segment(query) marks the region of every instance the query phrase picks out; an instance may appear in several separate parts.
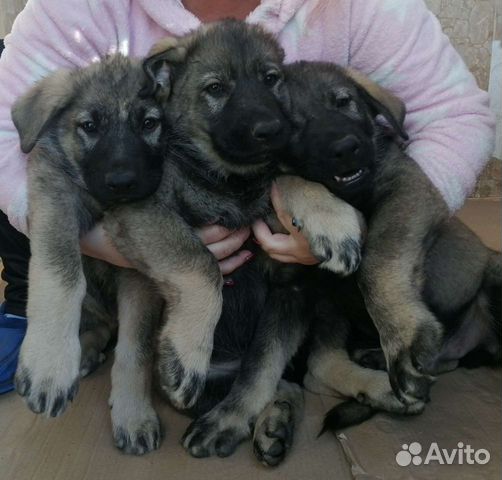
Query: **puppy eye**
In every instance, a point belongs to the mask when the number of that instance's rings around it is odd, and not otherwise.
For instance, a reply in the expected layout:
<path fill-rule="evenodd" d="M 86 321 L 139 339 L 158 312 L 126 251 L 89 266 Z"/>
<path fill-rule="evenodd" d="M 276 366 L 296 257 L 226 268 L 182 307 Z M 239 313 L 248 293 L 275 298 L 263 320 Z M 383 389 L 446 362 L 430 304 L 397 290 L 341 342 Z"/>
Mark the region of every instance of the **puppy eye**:
<path fill-rule="evenodd" d="M 91 121 L 85 121 L 79 126 L 87 133 L 93 133 L 97 132 L 97 126 L 95 122 Z"/>
<path fill-rule="evenodd" d="M 335 101 L 335 105 L 337 108 L 341 108 L 346 107 L 349 105 L 352 99 L 351 95 L 349 94 L 343 94 L 345 95 L 336 97 Z"/>
<path fill-rule="evenodd" d="M 205 91 L 212 95 L 215 95 L 221 93 L 223 90 L 223 84 L 219 82 L 215 81 L 205 87 Z"/>
<path fill-rule="evenodd" d="M 275 85 L 279 80 L 280 79 L 280 75 L 276 72 L 275 71 L 271 71 L 266 74 L 263 79 L 263 82 L 266 86 L 271 87 Z"/>
<path fill-rule="evenodd" d="M 150 131 L 156 128 L 159 122 L 160 121 L 156 118 L 148 117 L 144 119 L 142 127 L 144 131 L 145 130 Z"/>

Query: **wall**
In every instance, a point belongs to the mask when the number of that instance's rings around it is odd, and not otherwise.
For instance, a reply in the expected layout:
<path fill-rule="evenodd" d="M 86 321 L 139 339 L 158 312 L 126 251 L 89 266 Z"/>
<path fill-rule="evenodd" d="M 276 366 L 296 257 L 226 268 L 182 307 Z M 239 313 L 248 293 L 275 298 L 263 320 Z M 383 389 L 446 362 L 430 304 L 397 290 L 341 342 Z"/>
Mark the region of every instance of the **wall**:
<path fill-rule="evenodd" d="M 486 90 L 490 89 L 490 93 L 492 97 L 492 106 L 498 114 L 498 149 L 495 154 L 498 158 L 493 157 L 480 179 L 474 196 L 502 196 L 502 163 L 501 159 L 502 143 L 502 103 L 500 97 L 502 90 L 501 72 L 502 68 L 502 9 L 500 0 L 425 0 L 430 9 L 438 16 L 445 32 L 460 53 L 475 76 L 480 86 Z M 3 38 L 10 30 L 13 21 L 18 12 L 23 8 L 27 0 L 0 0 L 0 37 Z"/>
<path fill-rule="evenodd" d="M 502 196 L 502 147 L 502 106 L 501 102 L 502 88 L 501 72 L 502 68 L 502 9 L 500 0 L 425 0 L 429 7 L 438 17 L 444 30 L 475 76 L 481 88 L 490 91 L 492 109 L 498 114 L 497 133 L 497 147 L 493 157 L 480 178 L 474 197 Z"/>
<path fill-rule="evenodd" d="M 0 38 L 4 38 L 5 36 L 10 30 L 13 22 L 18 13 L 23 9 L 25 4 L 27 3 L 26 0 L 0 0 Z"/>

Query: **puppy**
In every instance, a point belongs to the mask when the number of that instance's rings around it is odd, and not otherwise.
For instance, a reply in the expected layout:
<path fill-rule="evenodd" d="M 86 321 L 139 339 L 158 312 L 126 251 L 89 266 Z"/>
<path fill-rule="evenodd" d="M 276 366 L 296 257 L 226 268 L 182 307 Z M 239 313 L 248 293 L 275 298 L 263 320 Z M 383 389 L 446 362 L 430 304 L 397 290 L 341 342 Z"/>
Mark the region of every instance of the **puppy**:
<path fill-rule="evenodd" d="M 404 106 L 397 98 L 359 74 L 330 64 L 300 62 L 285 69 L 297 129 L 284 160 L 290 169 L 305 178 L 318 182 L 362 211 L 368 223 L 368 231 L 360 269 L 354 277 L 341 281 L 330 275 L 319 283 L 318 320 L 314 329 L 314 344 L 309 360 L 309 372 L 304 383 L 310 390 L 326 393 L 335 390 L 368 406 L 364 408 L 350 404 L 336 410 L 328 419 L 327 426 L 335 428 L 362 420 L 377 409 L 405 413 L 419 413 L 427 400 L 431 375 L 456 367 L 461 359 L 479 357 L 493 361 L 500 361 L 500 313 L 502 276 L 501 255 L 485 247 L 477 237 L 456 218 L 449 219 L 444 200 L 419 167 L 396 142 L 396 135 L 407 138 L 403 128 Z M 395 133 L 375 122 L 376 115 L 382 115 Z M 364 367 L 388 368 L 388 373 Z"/>
<path fill-rule="evenodd" d="M 248 225 L 271 212 L 269 193 L 272 182 L 280 172 L 278 154 L 290 142 L 289 97 L 283 81 L 283 53 L 272 36 L 258 27 L 235 21 L 225 21 L 199 29 L 190 36 L 158 42 L 145 62 L 145 69 L 151 80 L 150 88 L 145 90 L 145 95 L 155 95 L 165 103 L 165 114 L 172 129 L 168 138 L 164 178 L 159 188 L 149 201 L 156 208 L 174 204 L 174 212 L 193 229 L 212 222 L 233 229 Z M 282 459 L 290 443 L 292 431 L 281 433 L 277 439 L 281 452 L 266 434 L 271 419 L 278 419 L 277 428 L 292 419 L 292 405 L 302 404 L 299 388 L 281 380 L 285 366 L 302 341 L 309 324 L 308 287 L 302 268 L 280 265 L 259 254 L 256 246 L 250 246 L 258 257 L 231 275 L 235 286 L 223 290 L 223 310 L 213 335 L 213 325 L 200 319 L 214 301 L 205 288 L 193 288 L 197 277 L 186 275 L 185 289 L 169 300 L 166 322 L 159 336 L 159 356 L 156 371 L 160 389 L 176 407 L 189 410 L 196 418 L 184 435 L 183 445 L 193 456 L 230 455 L 240 442 L 254 434 L 256 455 L 265 463 L 276 464 Z M 288 177 L 279 180 L 287 210 L 304 223 L 304 231 L 324 267 L 346 275 L 357 268 L 362 230 L 358 212 L 329 193 L 323 186 Z M 128 221 L 130 209 L 114 208 L 106 214 L 115 220 L 114 235 L 121 249 L 120 231 L 129 242 L 139 230 L 150 239 L 136 242 L 133 260 L 139 262 L 150 253 L 152 243 L 160 244 L 173 234 L 169 227 L 144 221 L 134 226 Z M 190 268 L 197 260 L 184 241 L 178 249 L 179 264 Z M 180 310 L 180 349 L 172 349 L 173 327 L 178 322 L 172 315 Z M 158 275 L 169 273 L 169 264 L 161 262 L 147 274 L 160 284 Z M 203 311 L 195 310 L 193 304 L 202 299 Z M 205 365 L 210 360 L 208 379 Z M 180 272 L 169 281 L 179 280 Z"/>

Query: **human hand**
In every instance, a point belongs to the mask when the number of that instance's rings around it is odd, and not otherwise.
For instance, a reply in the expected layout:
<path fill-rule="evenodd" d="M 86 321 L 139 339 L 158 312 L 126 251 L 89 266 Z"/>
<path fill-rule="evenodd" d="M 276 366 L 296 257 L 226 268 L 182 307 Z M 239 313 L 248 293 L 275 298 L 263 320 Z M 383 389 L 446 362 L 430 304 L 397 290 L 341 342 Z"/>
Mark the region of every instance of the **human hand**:
<path fill-rule="evenodd" d="M 210 252 L 219 260 L 220 269 L 223 275 L 227 275 L 231 273 L 253 257 L 252 251 L 244 250 L 238 251 L 250 235 L 250 230 L 248 227 L 233 231 L 227 229 L 219 225 L 210 225 L 198 229 L 197 233 Z"/>
<path fill-rule="evenodd" d="M 252 228 L 255 238 L 262 248 L 271 258 L 284 263 L 296 263 L 306 265 L 314 265 L 320 262 L 312 253 L 308 241 L 297 228 L 293 226 L 292 218 L 283 208 L 280 193 L 276 183 L 272 184 L 271 197 L 272 204 L 279 220 L 289 234 L 276 233 L 272 233 L 268 226 L 263 220 L 259 220 L 254 223 Z"/>
<path fill-rule="evenodd" d="M 131 263 L 119 252 L 106 232 L 101 221 L 92 228 L 88 233 L 81 238 L 80 243 L 82 254 L 90 256 L 102 260 L 114 265 L 125 268 L 132 268 Z"/>
<path fill-rule="evenodd" d="M 243 250 L 233 254 L 239 249 L 249 236 L 250 232 L 250 228 L 245 228 L 235 231 L 231 231 L 221 226 L 215 225 L 210 225 L 197 230 L 198 235 L 207 247 L 219 261 L 219 265 L 223 275 L 231 273 L 251 258 L 254 255 L 248 250 Z M 82 253 L 89 256 L 99 259 L 120 267 L 128 268 L 132 268 L 132 264 L 119 252 L 104 229 L 102 223 L 98 223 L 95 227 L 82 237 L 80 242 Z"/>

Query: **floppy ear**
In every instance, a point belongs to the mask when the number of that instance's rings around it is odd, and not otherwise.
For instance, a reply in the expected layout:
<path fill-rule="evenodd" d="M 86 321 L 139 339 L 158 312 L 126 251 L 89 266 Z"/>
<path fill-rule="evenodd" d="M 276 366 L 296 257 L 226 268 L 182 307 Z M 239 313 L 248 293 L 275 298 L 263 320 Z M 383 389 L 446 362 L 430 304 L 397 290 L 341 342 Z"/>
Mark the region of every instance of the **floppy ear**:
<path fill-rule="evenodd" d="M 171 89 L 171 85 L 172 65 L 183 62 L 187 54 L 187 43 L 185 38 L 179 39 L 172 37 L 167 37 L 154 44 L 149 53 L 147 58 L 143 61 L 143 68 L 148 79 L 147 84 L 140 94 L 145 96 L 155 94 L 164 99 L 169 97 Z"/>
<path fill-rule="evenodd" d="M 409 138 L 403 127 L 406 111 L 404 103 L 397 97 L 384 88 L 372 81 L 362 74 L 352 69 L 346 69 L 345 72 L 360 88 L 366 100 L 373 109 L 384 117 L 401 137 L 406 140 Z"/>
<path fill-rule="evenodd" d="M 33 148 L 43 132 L 45 128 L 70 101 L 72 94 L 72 84 L 69 71 L 60 70 L 41 80 L 24 95 L 15 102 L 12 108 L 11 114 L 13 122 L 19 134 L 21 149 L 24 153 L 29 153 Z"/>

